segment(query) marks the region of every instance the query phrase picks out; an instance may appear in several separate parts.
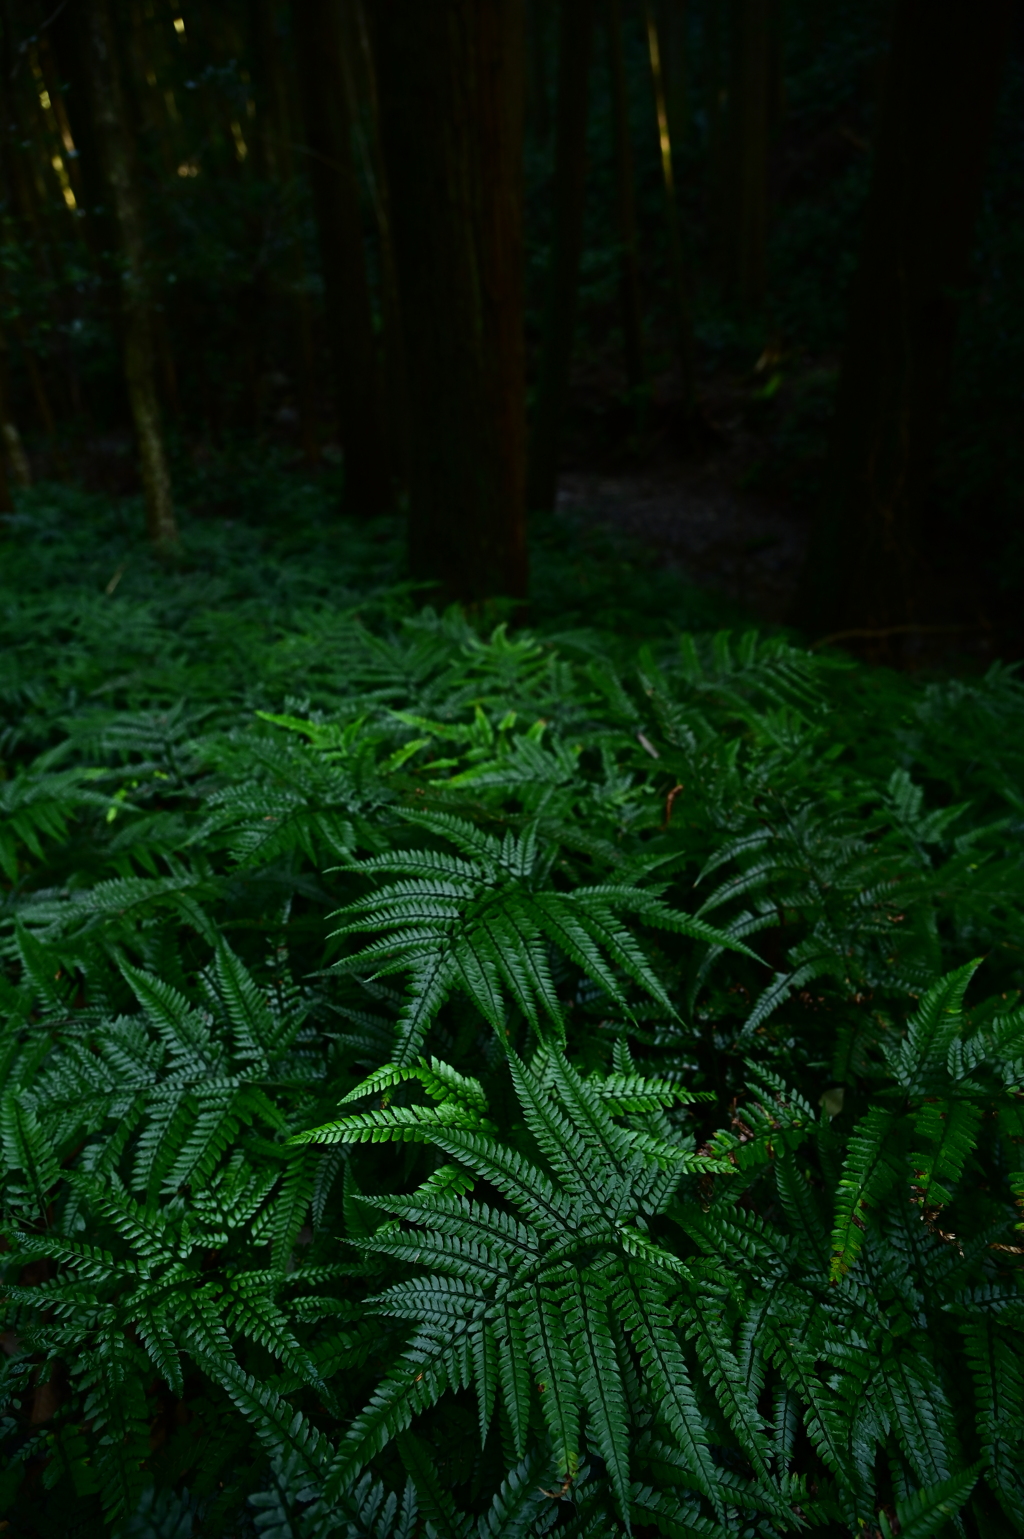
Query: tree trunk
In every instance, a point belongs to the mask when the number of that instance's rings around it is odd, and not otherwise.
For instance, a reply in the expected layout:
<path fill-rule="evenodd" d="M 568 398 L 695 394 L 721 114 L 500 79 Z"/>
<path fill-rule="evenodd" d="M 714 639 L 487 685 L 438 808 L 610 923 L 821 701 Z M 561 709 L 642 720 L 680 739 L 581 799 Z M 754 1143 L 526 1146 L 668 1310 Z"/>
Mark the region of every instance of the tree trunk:
<path fill-rule="evenodd" d="M 287 64 L 276 29 L 277 7 L 272 0 L 250 0 L 250 26 L 256 108 L 256 142 L 260 172 L 267 182 L 275 185 L 286 211 L 288 281 L 284 298 L 289 324 L 289 340 L 297 387 L 300 440 L 305 459 L 314 464 L 319 458 L 312 328 L 301 237 L 295 202 L 294 158 L 292 151 L 292 101 L 288 86 Z M 265 271 L 259 281 L 265 354 L 269 352 L 270 330 L 267 313 L 271 286 Z"/>
<path fill-rule="evenodd" d="M 177 546 L 178 538 L 171 493 L 171 485 L 159 409 L 151 291 L 147 267 L 142 199 L 119 64 L 110 0 L 89 0 L 88 33 L 94 120 L 102 164 L 114 217 L 121 268 L 121 287 L 124 322 L 124 365 L 127 388 L 138 444 L 149 535 L 158 548 L 166 550 Z"/>
<path fill-rule="evenodd" d="M 498 595 L 524 599 L 527 585 L 524 485 L 525 457 L 525 394 L 523 324 L 522 156 L 525 48 L 523 0 L 376 0 L 375 17 L 382 134 L 390 189 L 410 413 L 410 552 L 413 574 L 436 582 L 441 598 L 476 603 Z"/>
<path fill-rule="evenodd" d="M 686 72 L 687 50 L 687 0 L 660 0 L 656 14 L 661 45 L 661 61 L 665 87 L 667 117 L 673 152 L 675 176 L 678 185 L 682 170 L 682 152 L 688 130 L 688 109 Z"/>
<path fill-rule="evenodd" d="M 621 0 L 607 0 L 607 19 L 612 117 L 617 224 L 620 247 L 620 297 L 626 370 L 629 388 L 640 416 L 645 378 L 642 316 L 627 86 L 622 40 Z"/>
<path fill-rule="evenodd" d="M 345 466 L 346 509 L 363 516 L 386 512 L 392 500 L 369 285 L 365 262 L 363 224 L 353 156 L 351 108 L 342 68 L 340 35 L 333 0 L 295 0 L 292 9 L 312 185 L 323 270 L 329 339 L 334 364 Z"/>
<path fill-rule="evenodd" d="M 548 0 L 527 0 L 529 15 L 528 57 L 527 66 L 527 97 L 529 124 L 532 133 L 540 145 L 547 144 L 550 128 L 550 117 L 547 72 L 547 18 Z"/>
<path fill-rule="evenodd" d="M 359 167 L 371 197 L 378 244 L 383 343 L 385 418 L 389 463 L 394 479 L 404 491 L 408 481 L 407 396 L 390 199 L 382 149 L 376 70 L 364 0 L 351 0 L 341 13 L 343 25 L 343 64 L 352 113 Z"/>
<path fill-rule="evenodd" d="M 13 508 L 10 490 L 10 478 L 8 474 L 8 463 L 10 454 L 7 429 L 9 424 L 7 400 L 7 357 L 6 340 L 0 330 L 0 513 L 10 513 Z M 12 456 L 11 470 L 15 469 Z"/>
<path fill-rule="evenodd" d="M 658 130 L 668 232 L 670 279 L 675 326 L 681 402 L 688 435 L 694 401 L 693 330 L 689 277 L 684 256 L 677 197 L 671 133 L 669 122 L 661 39 L 651 0 L 645 0 L 645 18 Z"/>
<path fill-rule="evenodd" d="M 528 493 L 529 507 L 540 511 L 552 509 L 556 493 L 559 456 L 571 360 L 583 234 L 589 71 L 596 8 L 594 0 L 562 0 L 560 21 L 551 251 L 537 395 L 531 432 Z"/>
<path fill-rule="evenodd" d="M 884 629 L 920 619 L 924 500 L 950 378 L 960 294 L 968 280 L 971 248 L 1001 71 L 1008 47 L 1012 0 L 979 0 L 966 21 L 955 8 L 922 0 L 898 0 L 859 266 L 852 291 L 824 497 L 813 534 L 796 610 L 798 622 L 819 635 L 849 628 Z"/>
<path fill-rule="evenodd" d="M 734 0 L 732 14 L 731 65 L 726 156 L 729 182 L 724 203 L 727 274 L 729 285 L 742 312 L 749 314 L 756 310 L 764 296 L 769 207 L 769 142 L 776 107 L 773 68 L 777 57 L 773 0 Z"/>

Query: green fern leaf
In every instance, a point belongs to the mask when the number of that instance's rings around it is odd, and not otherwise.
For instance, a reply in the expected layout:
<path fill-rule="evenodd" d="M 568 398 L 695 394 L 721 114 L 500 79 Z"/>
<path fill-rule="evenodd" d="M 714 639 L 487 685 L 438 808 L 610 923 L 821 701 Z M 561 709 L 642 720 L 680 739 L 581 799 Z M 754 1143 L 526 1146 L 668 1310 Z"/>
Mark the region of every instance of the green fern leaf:
<path fill-rule="evenodd" d="M 948 1204 L 952 1199 L 952 1191 L 960 1179 L 965 1162 L 975 1145 L 982 1117 L 982 1108 L 968 1101 L 927 1101 L 914 1115 L 916 1136 L 927 1140 L 930 1146 L 922 1152 L 912 1153 L 910 1157 L 915 1183 L 915 1196 L 924 1208 Z"/>
<path fill-rule="evenodd" d="M 898 1533 L 900 1539 L 930 1539 L 956 1517 L 968 1499 L 977 1481 L 979 1465 L 896 1501 L 897 1528 L 893 1528 L 884 1512 L 879 1514 L 879 1524 L 884 1539 L 894 1539 Z"/>
<path fill-rule="evenodd" d="M 627 1273 L 618 1280 L 617 1303 L 620 1316 L 633 1341 L 643 1369 L 650 1383 L 655 1412 L 675 1440 L 694 1479 L 697 1488 L 712 1504 L 721 1517 L 721 1501 L 717 1487 L 717 1474 L 711 1459 L 706 1429 L 694 1392 L 684 1356 L 673 1332 L 671 1315 L 661 1291 L 650 1278 Z"/>
<path fill-rule="evenodd" d="M 830 1273 L 832 1280 L 839 1280 L 853 1267 L 859 1254 L 871 1210 L 881 1201 L 897 1181 L 900 1171 L 889 1145 L 896 1125 L 894 1115 L 883 1108 L 873 1107 L 859 1122 L 850 1139 L 847 1156 L 837 1190 Z"/>
<path fill-rule="evenodd" d="M 534 1283 L 518 1302 L 523 1325 L 523 1331 L 540 1395 L 542 1408 L 552 1441 L 559 1474 L 574 1479 L 580 1464 L 580 1433 L 579 1416 L 580 1396 L 565 1326 L 565 1289 L 557 1293 Z"/>

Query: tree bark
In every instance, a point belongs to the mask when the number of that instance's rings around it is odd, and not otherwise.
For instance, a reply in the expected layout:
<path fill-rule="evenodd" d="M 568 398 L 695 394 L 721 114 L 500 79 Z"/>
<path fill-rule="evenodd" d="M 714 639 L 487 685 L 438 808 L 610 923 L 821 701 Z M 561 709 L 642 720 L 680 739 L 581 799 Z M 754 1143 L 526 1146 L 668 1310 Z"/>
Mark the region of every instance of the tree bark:
<path fill-rule="evenodd" d="M 8 424 L 7 391 L 6 387 L 7 373 L 7 361 L 6 342 L 0 331 L 0 514 L 12 512 L 13 508 L 8 471 L 9 450 L 7 429 Z M 12 462 L 11 469 L 15 468 Z"/>
<path fill-rule="evenodd" d="M 380 381 L 364 246 L 363 224 L 352 147 L 352 109 L 345 86 L 338 21 L 332 0 L 294 0 L 292 9 L 312 185 L 323 270 L 329 339 L 334 365 L 345 467 L 345 500 L 348 511 L 371 516 L 388 510 L 392 500 L 391 479 L 387 461 Z"/>
<path fill-rule="evenodd" d="M 552 233 L 543 337 L 536 402 L 531 430 L 528 493 L 529 506 L 539 511 L 550 510 L 554 503 L 573 342 L 583 232 L 589 73 L 596 5 L 594 0 L 562 0 L 560 20 Z"/>
<path fill-rule="evenodd" d="M 93 113 L 103 171 L 114 218 L 121 269 L 121 290 L 124 324 L 124 372 L 137 439 L 149 534 L 156 547 L 167 551 L 177 545 L 178 537 L 171 492 L 171 482 L 162 430 L 157 385 L 157 360 L 154 342 L 153 303 L 147 265 L 142 197 L 126 106 L 110 0 L 88 0 L 88 34 Z"/>
<path fill-rule="evenodd" d="M 924 506 L 933 456 L 950 382 L 960 295 L 969 278 L 970 255 L 1001 72 L 1008 48 L 1012 0 L 979 0 L 966 21 L 954 7 L 925 0 L 898 0 L 859 266 L 853 286 L 826 477 L 826 492 L 815 526 L 795 612 L 799 624 L 820 635 L 855 627 L 877 629 L 920 620 Z"/>
<path fill-rule="evenodd" d="M 525 527 L 525 382 L 523 328 L 522 156 L 525 49 L 523 0 L 378 0 L 374 7 L 382 133 L 390 192 L 410 413 L 410 553 L 413 575 L 434 581 L 440 597 L 474 604 L 496 596 L 525 598 L 527 582 Z"/>
<path fill-rule="evenodd" d="M 527 73 L 527 97 L 529 126 L 538 143 L 543 146 L 547 143 L 550 130 L 550 118 L 546 52 L 547 34 L 547 0 L 527 0 L 529 15 Z"/>
<path fill-rule="evenodd" d="M 662 55 L 662 41 L 651 0 L 645 0 L 645 19 L 657 121 L 668 233 L 670 279 L 675 326 L 681 402 L 688 435 L 692 421 L 694 398 L 694 348 L 692 309 L 690 299 L 690 279 L 684 255 L 675 179 L 675 170 Z"/>
<path fill-rule="evenodd" d="M 724 204 L 726 227 L 726 260 L 729 285 L 742 312 L 749 315 L 758 307 L 764 295 L 769 208 L 769 140 L 775 111 L 773 65 L 777 58 L 773 0 L 734 0 L 732 15 L 731 62 L 726 158 L 729 183 Z"/>
<path fill-rule="evenodd" d="M 256 105 L 256 130 L 257 163 L 265 180 L 276 187 L 286 216 L 288 281 L 283 295 L 289 322 L 289 340 L 296 381 L 301 446 L 307 462 L 314 463 L 319 459 L 312 327 L 300 230 L 294 203 L 295 187 L 292 122 L 293 114 L 287 64 L 276 29 L 277 8 L 272 0 L 250 0 L 250 37 Z M 265 356 L 269 351 L 268 300 L 273 289 L 265 271 L 259 278 Z"/>
<path fill-rule="evenodd" d="M 607 0 L 607 19 L 617 222 L 620 248 L 620 298 L 627 382 L 640 414 L 645 377 L 642 314 L 627 86 L 622 40 L 621 0 Z"/>
<path fill-rule="evenodd" d="M 342 11 L 343 33 L 343 63 L 355 131 L 354 136 L 360 170 L 370 194 L 378 243 L 380 297 L 383 326 L 384 416 L 389 462 L 394 480 L 405 491 L 408 478 L 407 399 L 390 197 L 382 147 L 376 69 L 364 0 L 351 0 Z"/>
<path fill-rule="evenodd" d="M 675 174 L 677 185 L 682 172 L 682 151 L 688 130 L 688 109 L 686 72 L 687 52 L 687 0 L 660 0 L 656 13 L 661 46 L 661 60 L 665 86 L 667 116 L 672 145 Z"/>
<path fill-rule="evenodd" d="M 0 327 L 0 511 L 11 511 L 10 481 L 21 487 L 28 487 L 32 483 L 31 469 L 21 441 L 20 435 L 11 414 L 9 392 L 9 350 L 5 332 Z"/>

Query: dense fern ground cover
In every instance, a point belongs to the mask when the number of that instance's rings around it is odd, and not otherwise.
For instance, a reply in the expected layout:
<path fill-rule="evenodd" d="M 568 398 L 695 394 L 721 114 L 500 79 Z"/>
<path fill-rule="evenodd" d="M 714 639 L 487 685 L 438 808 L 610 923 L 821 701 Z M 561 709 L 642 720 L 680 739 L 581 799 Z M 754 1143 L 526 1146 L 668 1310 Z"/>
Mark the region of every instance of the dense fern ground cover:
<path fill-rule="evenodd" d="M 336 523 L 301 487 L 276 522 L 192 521 L 181 566 L 163 573 L 138 552 L 127 512 L 54 488 L 37 491 L 0 535 L 3 1354 L 1 1511 L 15 1535 L 288 1536 L 764 1535 L 841 1533 L 1002 1535 L 1024 1531 L 1021 1238 L 1024 1053 L 1024 689 L 1009 668 L 978 679 L 921 682 L 863 669 L 771 637 L 706 630 L 711 608 L 600 561 L 550 595 L 532 631 L 419 610 L 402 584 L 393 530 Z"/>

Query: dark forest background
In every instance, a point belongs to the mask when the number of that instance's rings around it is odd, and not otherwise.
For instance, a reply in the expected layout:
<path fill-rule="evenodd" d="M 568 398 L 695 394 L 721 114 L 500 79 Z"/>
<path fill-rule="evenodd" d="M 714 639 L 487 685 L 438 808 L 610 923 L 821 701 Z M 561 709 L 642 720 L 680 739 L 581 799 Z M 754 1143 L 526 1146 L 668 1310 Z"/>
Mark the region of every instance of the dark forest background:
<path fill-rule="evenodd" d="M 56 476 L 119 495 L 148 485 L 151 533 L 173 543 L 171 503 L 246 517 L 244 458 L 342 482 L 347 511 L 369 515 L 411 504 L 411 571 L 463 599 L 527 595 L 522 516 L 551 510 L 558 471 L 590 474 L 569 500 L 584 513 L 596 479 L 615 488 L 624 527 L 685 568 L 692 549 L 629 515 L 645 474 L 676 488 L 679 520 L 708 487 L 721 508 L 721 538 L 697 574 L 768 620 L 793 619 L 819 634 L 872 630 L 851 643 L 897 662 L 930 655 L 923 636 L 956 635 L 960 652 L 1016 654 L 1021 575 L 1022 41 L 1020 13 L 990 3 L 971 26 L 909 3 L 800 0 L 537 1 L 494 14 L 491 37 L 475 38 L 488 84 L 456 103 L 444 72 L 459 69 L 437 11 L 410 19 L 399 5 L 165 4 L 160 0 L 50 6 L 7 0 L 3 14 L 0 365 L 7 483 Z M 473 277 L 459 268 L 459 222 L 506 219 L 478 260 L 496 309 L 478 328 L 477 390 L 459 376 L 459 308 Z M 479 164 L 456 168 L 441 142 L 463 112 Z M 477 462 L 475 491 L 443 464 L 451 443 Z M 524 365 L 530 447 L 526 493 L 520 397 Z M 487 537 L 469 555 L 465 533 L 486 506 Z M 460 210 L 455 180 L 480 175 Z"/>

